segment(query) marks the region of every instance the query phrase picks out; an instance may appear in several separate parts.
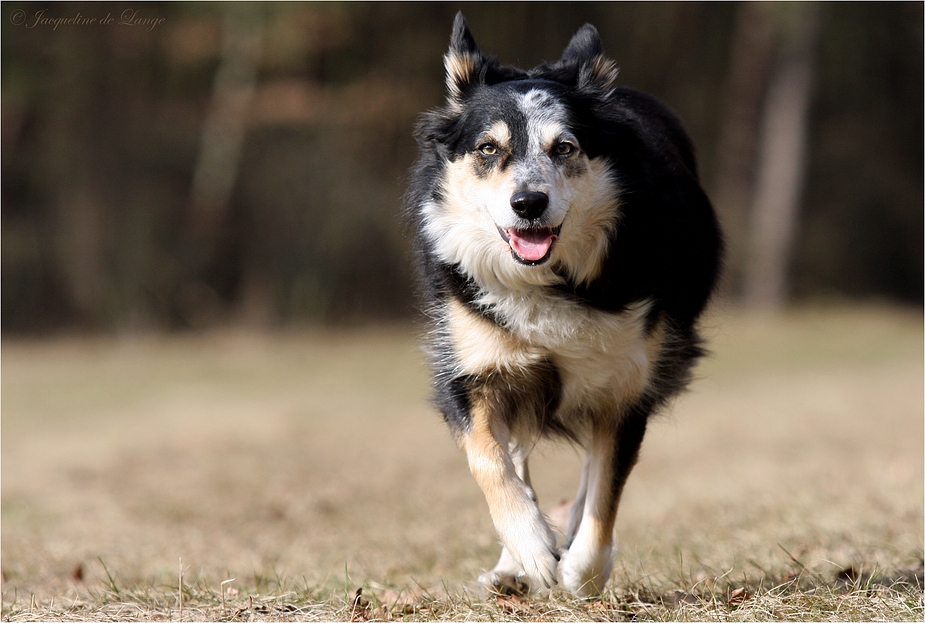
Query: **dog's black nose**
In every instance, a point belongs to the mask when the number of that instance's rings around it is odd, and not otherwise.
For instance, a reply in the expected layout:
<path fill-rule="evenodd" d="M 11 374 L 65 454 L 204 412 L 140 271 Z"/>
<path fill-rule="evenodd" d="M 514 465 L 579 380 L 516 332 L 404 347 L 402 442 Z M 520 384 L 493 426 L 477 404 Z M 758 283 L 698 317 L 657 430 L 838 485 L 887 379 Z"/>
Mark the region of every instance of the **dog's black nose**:
<path fill-rule="evenodd" d="M 512 208 L 517 215 L 528 220 L 534 220 L 540 217 L 547 208 L 549 199 L 547 194 L 540 192 L 518 192 L 513 194 L 510 200 Z"/>

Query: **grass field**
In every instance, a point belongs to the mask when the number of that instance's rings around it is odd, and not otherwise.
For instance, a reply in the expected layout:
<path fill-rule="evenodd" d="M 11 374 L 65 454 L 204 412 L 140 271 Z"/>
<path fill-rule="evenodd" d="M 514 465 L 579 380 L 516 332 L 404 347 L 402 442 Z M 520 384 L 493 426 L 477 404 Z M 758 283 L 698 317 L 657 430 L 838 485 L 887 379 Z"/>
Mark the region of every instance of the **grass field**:
<path fill-rule="evenodd" d="M 493 565 L 498 550 L 484 501 L 441 421 L 426 403 L 428 382 L 412 329 L 399 327 L 343 332 L 253 333 L 3 341 L 2 348 L 2 610 L 3 620 L 430 620 L 923 620 L 923 445 L 923 319 L 921 309 L 802 309 L 775 319 L 731 310 L 714 313 L 706 324 L 714 355 L 698 368 L 698 382 L 651 428 L 616 522 L 620 544 L 614 576 L 602 600 L 580 601 L 559 593 L 522 598 L 481 595 L 474 576 Z M 553 512 L 574 493 L 581 459 L 573 448 L 541 447 L 531 465 L 541 505 Z"/>

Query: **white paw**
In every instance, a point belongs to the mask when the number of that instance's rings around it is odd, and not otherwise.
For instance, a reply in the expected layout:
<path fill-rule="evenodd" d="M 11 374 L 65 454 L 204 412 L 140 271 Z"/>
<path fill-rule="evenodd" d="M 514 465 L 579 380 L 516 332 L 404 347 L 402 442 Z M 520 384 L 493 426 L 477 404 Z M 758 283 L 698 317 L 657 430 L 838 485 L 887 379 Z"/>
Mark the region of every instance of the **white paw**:
<path fill-rule="evenodd" d="M 563 586 L 570 592 L 579 597 L 592 597 L 600 594 L 610 577 L 614 563 L 611 545 L 596 549 L 577 547 L 574 543 L 571 549 L 564 553 L 560 566 L 560 573 Z"/>
<path fill-rule="evenodd" d="M 526 580 L 531 590 L 539 590 L 552 587 L 557 584 L 557 572 L 559 564 L 559 556 L 556 551 L 556 537 L 536 508 L 535 511 L 526 516 L 520 516 L 500 534 L 507 550 L 522 572 L 515 577 L 521 581 Z M 502 571 L 501 575 L 505 575 L 501 569 L 496 568 L 495 572 Z"/>
<path fill-rule="evenodd" d="M 521 596 L 525 595 L 529 592 L 530 587 L 525 577 L 521 574 L 508 573 L 492 570 L 480 575 L 478 579 L 480 585 L 490 593 L 505 595 L 517 595 Z"/>
<path fill-rule="evenodd" d="M 503 548 L 499 561 L 492 570 L 479 576 L 478 580 L 481 586 L 490 593 L 509 595 L 511 594 L 524 595 L 529 591 L 529 587 L 520 564 L 513 558 L 507 548 Z"/>
<path fill-rule="evenodd" d="M 535 590 L 540 590 L 544 588 L 550 589 L 557 584 L 557 571 L 559 563 L 558 555 L 551 549 L 545 549 L 531 555 L 524 560 L 524 573 L 528 581 L 531 588 Z"/>

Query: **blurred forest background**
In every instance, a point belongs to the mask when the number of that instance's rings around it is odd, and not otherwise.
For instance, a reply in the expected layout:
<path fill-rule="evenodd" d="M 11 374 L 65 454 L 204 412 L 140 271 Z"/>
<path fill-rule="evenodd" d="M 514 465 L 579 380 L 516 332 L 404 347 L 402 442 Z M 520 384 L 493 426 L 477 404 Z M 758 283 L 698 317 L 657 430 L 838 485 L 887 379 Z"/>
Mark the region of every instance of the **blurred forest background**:
<path fill-rule="evenodd" d="M 444 100 L 442 61 L 454 13 L 462 8 L 482 49 L 509 64 L 528 66 L 557 59 L 573 32 L 587 21 L 598 26 L 607 53 L 621 68 L 621 83 L 659 96 L 681 117 L 698 147 L 702 179 L 727 232 L 730 253 L 723 294 L 749 305 L 772 308 L 807 299 L 875 299 L 922 305 L 923 289 L 923 3 L 268 3 L 2 3 L 2 332 L 175 330 L 237 324 L 268 327 L 307 322 L 351 324 L 410 317 L 414 312 L 408 244 L 399 216 L 406 172 L 417 150 L 411 132 L 416 115 Z"/>

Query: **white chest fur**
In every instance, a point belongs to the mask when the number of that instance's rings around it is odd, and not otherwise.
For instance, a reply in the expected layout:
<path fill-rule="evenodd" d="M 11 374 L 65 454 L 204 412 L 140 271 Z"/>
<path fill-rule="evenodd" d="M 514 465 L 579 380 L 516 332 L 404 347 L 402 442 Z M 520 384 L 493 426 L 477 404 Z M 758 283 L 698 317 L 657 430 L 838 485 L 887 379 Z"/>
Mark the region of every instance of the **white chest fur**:
<path fill-rule="evenodd" d="M 613 407 L 639 396 L 648 384 L 660 351 L 661 331 L 645 332 L 645 316 L 650 303 L 641 303 L 617 315 L 592 309 L 577 302 L 538 289 L 517 292 L 485 293 L 477 302 L 491 308 L 502 323 L 502 328 L 467 309 L 460 303 L 450 302 L 447 315 L 452 346 L 462 372 L 466 374 L 489 374 L 494 371 L 524 369 L 545 359 L 552 361 L 558 368 L 562 380 L 561 409 L 565 414 Z"/>

